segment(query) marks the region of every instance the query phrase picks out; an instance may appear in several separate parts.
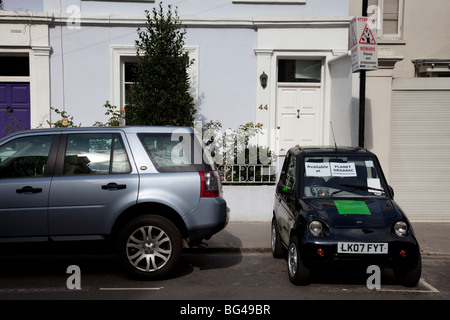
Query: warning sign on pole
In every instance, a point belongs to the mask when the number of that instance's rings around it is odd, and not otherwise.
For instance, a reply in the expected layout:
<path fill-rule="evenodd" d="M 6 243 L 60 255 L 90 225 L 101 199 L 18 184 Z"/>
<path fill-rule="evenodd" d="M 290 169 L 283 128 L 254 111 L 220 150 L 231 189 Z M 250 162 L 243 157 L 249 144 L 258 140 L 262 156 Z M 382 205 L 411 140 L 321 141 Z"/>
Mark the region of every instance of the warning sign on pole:
<path fill-rule="evenodd" d="M 351 51 L 352 63 L 352 72 L 357 72 L 361 70 L 374 70 L 378 69 L 378 62 L 375 20 L 367 17 L 356 17 L 350 22 L 349 39 L 349 46 Z"/>

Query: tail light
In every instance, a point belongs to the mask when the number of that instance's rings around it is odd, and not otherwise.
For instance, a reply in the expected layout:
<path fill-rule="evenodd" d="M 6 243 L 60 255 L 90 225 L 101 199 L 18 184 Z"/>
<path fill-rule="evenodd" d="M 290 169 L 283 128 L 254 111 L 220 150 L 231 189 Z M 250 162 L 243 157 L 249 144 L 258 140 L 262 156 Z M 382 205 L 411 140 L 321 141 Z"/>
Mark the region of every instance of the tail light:
<path fill-rule="evenodd" d="M 199 195 L 203 198 L 218 197 L 220 196 L 220 178 L 219 174 L 215 171 L 200 171 L 199 174 L 200 174 L 201 182 L 201 195 Z"/>

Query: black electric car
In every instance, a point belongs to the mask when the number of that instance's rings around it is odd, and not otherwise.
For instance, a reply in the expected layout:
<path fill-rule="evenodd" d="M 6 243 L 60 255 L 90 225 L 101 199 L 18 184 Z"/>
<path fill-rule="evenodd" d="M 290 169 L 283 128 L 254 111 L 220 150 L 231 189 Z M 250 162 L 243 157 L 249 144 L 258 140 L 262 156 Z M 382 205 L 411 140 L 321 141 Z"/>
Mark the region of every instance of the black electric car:
<path fill-rule="evenodd" d="M 421 277 L 421 259 L 419 246 L 410 223 L 401 209 L 393 199 L 393 190 L 387 183 L 376 155 L 362 148 L 313 147 L 309 148 L 296 146 L 290 149 L 287 153 L 276 189 L 271 232 L 271 242 L 273 257 L 281 257 L 287 249 L 288 272 L 291 283 L 304 285 L 309 283 L 311 270 L 320 266 L 330 267 L 338 265 L 375 265 L 392 268 L 397 280 L 405 286 L 415 286 Z"/>

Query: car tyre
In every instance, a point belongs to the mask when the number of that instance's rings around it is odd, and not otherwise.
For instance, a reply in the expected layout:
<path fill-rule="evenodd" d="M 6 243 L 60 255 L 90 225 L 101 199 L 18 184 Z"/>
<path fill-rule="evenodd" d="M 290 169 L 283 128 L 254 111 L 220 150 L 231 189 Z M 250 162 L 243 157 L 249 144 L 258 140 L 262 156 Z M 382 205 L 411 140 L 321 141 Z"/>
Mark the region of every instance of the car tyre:
<path fill-rule="evenodd" d="M 141 280 L 150 280 L 159 279 L 171 273 L 181 260 L 182 252 L 182 236 L 174 224 L 169 220 L 161 216 L 145 215 L 136 218 L 130 221 L 122 230 L 118 239 L 118 256 L 127 273 L 133 278 Z"/>
<path fill-rule="evenodd" d="M 394 269 L 394 273 L 396 280 L 406 287 L 413 287 L 417 285 L 420 279 L 422 270 L 421 258 L 419 256 L 417 264 L 418 265 L 414 268 L 410 269 L 400 268 Z"/>
<path fill-rule="evenodd" d="M 300 252 L 297 237 L 293 236 L 290 241 L 288 251 L 288 257 L 287 262 L 289 279 L 293 284 L 298 285 L 306 285 L 310 283 L 310 271 L 303 263 Z"/>
<path fill-rule="evenodd" d="M 279 233 L 277 223 L 275 217 L 272 219 L 271 232 L 271 246 L 272 254 L 274 258 L 278 258 L 282 257 L 284 253 L 283 251 L 283 247 L 281 241 L 281 237 Z"/>

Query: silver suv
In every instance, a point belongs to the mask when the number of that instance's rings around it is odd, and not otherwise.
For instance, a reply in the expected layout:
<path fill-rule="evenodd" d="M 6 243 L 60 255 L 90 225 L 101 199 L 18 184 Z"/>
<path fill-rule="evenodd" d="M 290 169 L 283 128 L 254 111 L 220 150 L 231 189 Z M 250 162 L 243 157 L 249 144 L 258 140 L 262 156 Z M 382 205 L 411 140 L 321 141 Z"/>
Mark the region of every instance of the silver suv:
<path fill-rule="evenodd" d="M 183 247 L 183 238 L 191 246 L 209 238 L 228 224 L 228 211 L 226 202 L 222 197 L 220 176 L 213 168 L 193 130 L 188 127 L 113 127 L 44 129 L 24 131 L 0 139 L 0 242 L 34 242 L 88 240 L 110 240 L 116 245 L 118 255 L 125 268 L 132 276 L 142 279 L 154 279 L 163 277 L 172 271 L 180 261 Z"/>

